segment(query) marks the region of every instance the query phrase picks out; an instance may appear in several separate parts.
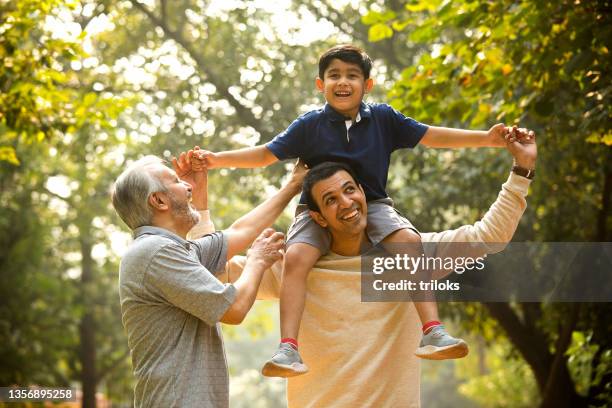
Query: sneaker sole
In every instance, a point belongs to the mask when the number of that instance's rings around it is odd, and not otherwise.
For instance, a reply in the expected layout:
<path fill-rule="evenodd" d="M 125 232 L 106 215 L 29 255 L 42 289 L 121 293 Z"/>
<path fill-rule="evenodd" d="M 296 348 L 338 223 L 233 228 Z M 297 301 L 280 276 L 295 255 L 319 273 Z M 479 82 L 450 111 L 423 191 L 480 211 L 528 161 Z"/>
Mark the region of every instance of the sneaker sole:
<path fill-rule="evenodd" d="M 459 343 L 452 345 L 441 347 L 431 345 L 420 347 L 416 350 L 415 355 L 420 358 L 425 359 L 434 360 L 438 360 L 455 359 L 462 358 L 468 355 L 469 351 L 468 345 L 464 341 L 460 341 Z"/>
<path fill-rule="evenodd" d="M 305 364 L 295 363 L 289 366 L 287 365 L 282 365 L 269 361 L 265 363 L 262 369 L 262 375 L 268 377 L 280 377 L 285 378 L 297 376 L 304 374 L 308 372 L 308 368 Z"/>

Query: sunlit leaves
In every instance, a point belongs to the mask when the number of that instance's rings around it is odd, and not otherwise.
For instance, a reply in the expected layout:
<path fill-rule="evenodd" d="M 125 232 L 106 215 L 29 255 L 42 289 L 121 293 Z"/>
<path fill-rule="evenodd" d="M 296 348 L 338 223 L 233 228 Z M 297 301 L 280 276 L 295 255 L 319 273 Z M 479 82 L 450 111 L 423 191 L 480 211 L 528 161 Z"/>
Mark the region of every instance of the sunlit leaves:
<path fill-rule="evenodd" d="M 393 36 L 393 30 L 386 24 L 378 23 L 371 26 L 368 33 L 368 40 L 372 42 L 376 42 Z"/>
<path fill-rule="evenodd" d="M 6 146 L 0 146 L 0 161 L 5 161 L 14 165 L 19 165 L 19 161 L 16 156 L 15 151 L 12 147 Z"/>

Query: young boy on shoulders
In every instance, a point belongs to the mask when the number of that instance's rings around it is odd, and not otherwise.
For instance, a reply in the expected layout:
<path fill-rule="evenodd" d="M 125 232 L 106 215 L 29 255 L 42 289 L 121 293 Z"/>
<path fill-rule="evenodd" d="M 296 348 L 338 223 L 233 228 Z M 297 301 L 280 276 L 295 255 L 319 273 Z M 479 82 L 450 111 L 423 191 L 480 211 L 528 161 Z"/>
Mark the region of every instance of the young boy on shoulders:
<path fill-rule="evenodd" d="M 208 169 L 225 167 L 246 168 L 264 167 L 281 160 L 300 158 L 310 167 L 326 161 L 338 161 L 347 163 L 353 168 L 365 192 L 368 205 L 368 223 L 367 234 L 372 244 L 407 243 L 420 248 L 420 235 L 412 224 L 393 208 L 393 202 L 385 192 L 391 153 L 400 148 L 413 148 L 420 143 L 428 147 L 445 148 L 468 147 L 505 147 L 504 136 L 509 130 L 502 124 L 497 124 L 487 131 L 476 131 L 427 126 L 405 116 L 388 105 L 363 103 L 364 96 L 374 87 L 370 75 L 372 60 L 362 49 L 351 45 L 339 45 L 328 50 L 320 58 L 316 87 L 324 96 L 327 103 L 321 108 L 302 115 L 269 143 L 255 147 L 217 153 L 205 152 Z M 330 237 L 326 230 L 310 218 L 303 194 L 296 212 L 296 219 L 288 231 L 280 297 L 281 342 L 278 351 L 264 366 L 262 371 L 264 375 L 286 377 L 304 374 L 308 369 L 299 356 L 297 339 L 305 302 L 307 275 L 318 259 L 329 251 Z M 462 358 L 469 352 L 465 341 L 450 336 L 440 322 L 436 304 L 431 295 L 432 301 L 414 303 L 423 326 L 423 339 L 416 353 L 420 358 L 435 359 Z M 357 222 L 360 214 L 352 208 L 346 208 L 339 216 L 339 221 L 348 227 Z"/>

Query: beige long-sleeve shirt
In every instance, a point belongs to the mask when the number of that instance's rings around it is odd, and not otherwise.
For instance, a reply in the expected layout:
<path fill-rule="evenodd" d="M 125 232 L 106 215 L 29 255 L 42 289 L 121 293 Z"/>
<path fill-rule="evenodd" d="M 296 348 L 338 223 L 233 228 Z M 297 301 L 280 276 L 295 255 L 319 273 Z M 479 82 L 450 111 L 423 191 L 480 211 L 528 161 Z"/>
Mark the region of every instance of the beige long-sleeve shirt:
<path fill-rule="evenodd" d="M 314 407 L 420 407 L 420 363 L 414 352 L 418 345 L 421 334 L 419 318 L 412 303 L 361 303 L 360 257 L 344 257 L 331 253 L 319 260 L 308 276 L 306 302 L 300 330 L 300 353 L 310 370 L 308 374 L 288 379 L 287 394 L 289 408 Z M 467 242 L 491 244 L 475 246 L 468 256 L 481 256 L 504 249 L 498 244 L 510 242 L 526 206 L 526 200 L 530 179 L 511 174 L 493 204 L 479 222 L 452 230 L 422 234 L 422 242 L 437 243 L 429 256 L 446 257 L 452 248 L 444 243 Z M 280 291 L 281 265 L 275 264 L 264 276 L 258 294 L 259 299 L 278 299 Z M 227 275 L 233 282 L 243 269 L 245 257 L 234 257 L 227 265 Z"/>

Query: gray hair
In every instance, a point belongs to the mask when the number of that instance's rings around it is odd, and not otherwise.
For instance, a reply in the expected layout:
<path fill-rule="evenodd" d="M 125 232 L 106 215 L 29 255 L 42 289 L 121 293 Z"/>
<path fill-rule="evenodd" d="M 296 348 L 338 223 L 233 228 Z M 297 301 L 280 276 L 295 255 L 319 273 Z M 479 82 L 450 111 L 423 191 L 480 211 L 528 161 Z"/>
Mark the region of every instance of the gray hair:
<path fill-rule="evenodd" d="M 153 213 L 148 202 L 149 197 L 153 192 L 168 191 L 155 172 L 147 167 L 159 164 L 165 165 L 165 161 L 160 158 L 152 155 L 148 155 L 138 160 L 131 165 L 119 175 L 114 184 L 111 191 L 111 198 L 113 206 L 118 214 L 131 230 L 146 225 L 151 225 Z"/>

